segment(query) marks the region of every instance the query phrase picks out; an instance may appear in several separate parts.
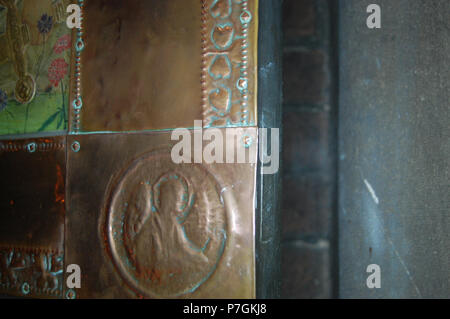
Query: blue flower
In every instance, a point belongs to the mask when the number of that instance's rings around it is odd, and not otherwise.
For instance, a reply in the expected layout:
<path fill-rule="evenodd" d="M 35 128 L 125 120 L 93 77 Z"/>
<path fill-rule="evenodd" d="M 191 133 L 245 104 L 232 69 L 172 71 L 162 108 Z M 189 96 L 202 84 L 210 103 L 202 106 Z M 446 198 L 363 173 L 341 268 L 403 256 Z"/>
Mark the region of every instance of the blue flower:
<path fill-rule="evenodd" d="M 8 100 L 7 94 L 2 90 L 0 88 L 0 111 L 2 111 L 6 108 Z"/>
<path fill-rule="evenodd" d="M 46 14 L 43 14 L 38 22 L 37 26 L 39 31 L 41 34 L 45 34 L 49 33 L 53 26 L 53 17 Z"/>

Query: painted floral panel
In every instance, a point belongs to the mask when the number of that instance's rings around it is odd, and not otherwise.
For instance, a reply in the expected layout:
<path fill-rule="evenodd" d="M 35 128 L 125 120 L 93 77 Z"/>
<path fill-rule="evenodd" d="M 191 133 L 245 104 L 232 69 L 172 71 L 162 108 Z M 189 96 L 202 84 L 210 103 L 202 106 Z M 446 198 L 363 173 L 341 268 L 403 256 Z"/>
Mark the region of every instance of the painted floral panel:
<path fill-rule="evenodd" d="M 68 3 L 64 0 L 0 0 L 0 135 L 7 135 L 67 130 L 70 63 L 71 51 L 71 31 L 67 26 L 65 20 L 65 9 Z"/>

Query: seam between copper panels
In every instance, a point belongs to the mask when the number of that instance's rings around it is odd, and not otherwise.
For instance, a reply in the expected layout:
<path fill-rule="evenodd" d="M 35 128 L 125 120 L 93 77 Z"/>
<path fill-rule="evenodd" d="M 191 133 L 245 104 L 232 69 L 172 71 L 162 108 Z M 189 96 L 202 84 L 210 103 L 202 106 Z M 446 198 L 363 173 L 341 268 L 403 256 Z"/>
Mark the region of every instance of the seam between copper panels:
<path fill-rule="evenodd" d="M 39 152 L 51 151 L 60 150 L 64 149 L 65 145 L 64 143 L 50 142 L 46 141 L 42 142 L 36 141 L 36 142 L 32 141 L 27 143 L 13 142 L 0 143 L 0 152 L 16 152 L 25 151 L 30 153 Z"/>

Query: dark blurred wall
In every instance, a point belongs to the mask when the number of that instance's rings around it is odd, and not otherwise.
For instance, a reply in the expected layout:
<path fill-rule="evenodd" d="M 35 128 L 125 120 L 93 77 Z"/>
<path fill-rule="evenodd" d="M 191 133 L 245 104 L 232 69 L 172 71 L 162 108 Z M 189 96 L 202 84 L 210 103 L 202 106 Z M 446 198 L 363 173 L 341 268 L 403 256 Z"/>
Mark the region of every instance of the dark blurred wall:
<path fill-rule="evenodd" d="M 340 0 L 339 34 L 340 44 L 339 158 L 339 244 L 340 296 L 344 298 L 450 298 L 450 119 L 449 115 L 450 87 L 450 36 L 450 0 L 374 0 L 381 8 L 381 29 L 367 29 L 365 11 L 371 0 Z M 370 289 L 366 286 L 367 266 L 376 263 L 380 268 L 381 288 Z"/>
<path fill-rule="evenodd" d="M 334 231 L 336 218 L 336 168 L 336 125 L 337 121 L 334 47 L 334 14 L 335 6 L 334 1 L 318 0 L 284 0 L 283 19 L 284 44 L 283 51 L 283 158 L 282 229 L 282 298 L 328 298 L 336 296 L 336 267 Z"/>

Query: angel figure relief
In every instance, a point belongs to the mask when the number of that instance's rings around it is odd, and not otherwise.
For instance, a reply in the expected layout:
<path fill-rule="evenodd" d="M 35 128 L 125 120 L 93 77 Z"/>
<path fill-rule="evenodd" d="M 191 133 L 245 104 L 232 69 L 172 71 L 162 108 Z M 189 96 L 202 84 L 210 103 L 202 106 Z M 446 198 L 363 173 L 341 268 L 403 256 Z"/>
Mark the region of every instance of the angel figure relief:
<path fill-rule="evenodd" d="M 155 284 L 163 284 L 176 275 L 184 276 L 183 271 L 194 271 L 205 267 L 211 262 L 205 252 L 209 249 L 213 233 L 208 227 L 198 227 L 198 231 L 194 234 L 195 238 L 190 238 L 186 231 L 186 225 L 190 217 L 195 219 L 193 215 L 195 198 L 192 187 L 182 175 L 175 173 L 166 173 L 160 177 L 154 185 L 147 183 L 140 183 L 133 193 L 133 197 L 128 204 L 124 228 L 124 244 L 129 257 L 134 263 L 137 276 L 150 281 Z"/>

